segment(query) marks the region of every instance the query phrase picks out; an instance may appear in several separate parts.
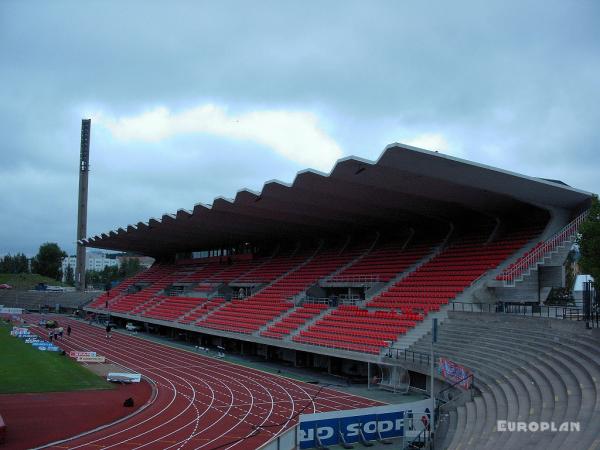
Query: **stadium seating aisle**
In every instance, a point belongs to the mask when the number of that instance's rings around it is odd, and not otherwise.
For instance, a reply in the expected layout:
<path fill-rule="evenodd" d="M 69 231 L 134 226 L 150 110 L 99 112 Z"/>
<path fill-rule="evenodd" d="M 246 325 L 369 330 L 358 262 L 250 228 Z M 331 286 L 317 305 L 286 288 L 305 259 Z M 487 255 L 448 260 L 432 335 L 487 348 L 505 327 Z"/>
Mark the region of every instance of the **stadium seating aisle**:
<path fill-rule="evenodd" d="M 147 282 L 151 283 L 150 285 L 133 294 L 128 294 L 123 296 L 110 306 L 111 311 L 124 312 L 135 315 L 143 313 L 146 309 L 152 307 L 161 301 L 156 297 L 165 290 L 164 289 L 178 279 L 180 275 L 176 272 L 176 266 L 172 265 L 162 265 L 161 269 L 137 282 Z"/>
<path fill-rule="evenodd" d="M 355 252 L 344 252 L 340 253 L 340 249 L 319 251 L 314 257 L 309 252 L 297 261 L 297 267 L 280 278 L 256 294 L 245 300 L 235 300 L 210 316 L 198 325 L 229 331 L 238 331 L 242 333 L 254 333 L 285 312 L 294 307 L 292 297 L 299 294 L 320 279 L 346 264 L 356 257 Z"/>
<path fill-rule="evenodd" d="M 265 331 L 261 332 L 261 336 L 269 337 L 278 339 L 282 339 L 303 325 L 309 320 L 318 315 L 328 308 L 328 305 L 324 304 L 304 304 L 303 306 L 299 307 L 290 314 L 272 325 Z"/>
<path fill-rule="evenodd" d="M 415 312 L 426 313 L 439 310 L 441 306 L 447 304 L 465 289 L 489 270 L 495 268 L 509 256 L 521 248 L 535 236 L 535 229 L 524 229 L 511 232 L 495 242 L 485 244 L 489 233 L 467 235 L 453 244 L 412 273 L 393 285 L 370 301 L 367 306 L 375 308 L 395 309 L 404 312 Z"/>
<path fill-rule="evenodd" d="M 107 300 L 109 307 L 119 298 L 127 293 L 128 288 L 138 282 L 147 282 L 148 278 L 161 269 L 161 265 L 156 264 L 147 270 L 139 273 L 123 281 L 115 287 L 99 297 L 90 304 L 89 307 L 96 308 L 105 308 Z"/>
<path fill-rule="evenodd" d="M 192 297 L 170 296 L 157 296 L 158 303 L 151 307 L 146 309 L 142 314 L 142 316 L 165 320 L 174 321 L 188 313 L 199 304 L 199 299 Z"/>
<path fill-rule="evenodd" d="M 411 313 L 401 314 L 391 311 L 372 311 L 353 305 L 341 305 L 298 335 L 293 337 L 292 341 L 350 350 L 361 347 L 364 352 L 378 354 L 383 347 L 388 346 L 409 329 L 415 326 L 417 322 L 423 320 L 423 316 Z"/>
<path fill-rule="evenodd" d="M 225 303 L 225 298 L 221 297 L 213 297 L 210 299 L 196 299 L 197 305 L 188 312 L 185 316 L 180 318 L 178 321 L 185 324 L 191 324 L 196 322 L 202 319 L 209 313 L 221 305 Z"/>
<path fill-rule="evenodd" d="M 380 242 L 378 246 L 354 264 L 351 265 L 330 279 L 330 281 L 351 280 L 354 278 L 359 279 L 364 277 L 371 278 L 378 281 L 387 282 L 404 271 L 411 265 L 422 258 L 431 251 L 432 244 L 411 244 L 409 248 L 404 248 L 408 237 L 404 237 L 403 239 L 386 242 Z"/>

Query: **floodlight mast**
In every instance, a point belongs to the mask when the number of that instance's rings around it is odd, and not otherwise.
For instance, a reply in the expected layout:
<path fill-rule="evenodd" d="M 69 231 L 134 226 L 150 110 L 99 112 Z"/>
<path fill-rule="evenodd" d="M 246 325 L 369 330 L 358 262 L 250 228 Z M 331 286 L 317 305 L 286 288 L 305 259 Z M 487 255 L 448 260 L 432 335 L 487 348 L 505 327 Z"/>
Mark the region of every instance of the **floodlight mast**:
<path fill-rule="evenodd" d="M 82 119 L 80 153 L 79 179 L 78 202 L 77 244 L 77 255 L 75 276 L 76 288 L 79 292 L 85 290 L 86 285 L 85 281 L 86 263 L 86 250 L 85 246 L 81 244 L 81 240 L 85 239 L 87 234 L 87 214 L 88 192 L 89 157 L 90 143 L 91 119 Z"/>

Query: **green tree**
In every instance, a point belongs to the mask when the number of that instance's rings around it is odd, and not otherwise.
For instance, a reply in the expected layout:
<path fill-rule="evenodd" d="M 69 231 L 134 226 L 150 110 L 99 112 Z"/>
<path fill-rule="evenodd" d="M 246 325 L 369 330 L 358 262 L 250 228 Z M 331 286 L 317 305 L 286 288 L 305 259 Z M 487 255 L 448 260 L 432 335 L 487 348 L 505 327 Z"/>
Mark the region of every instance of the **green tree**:
<path fill-rule="evenodd" d="M 100 283 L 101 273 L 100 271 L 90 270 L 86 270 L 86 286 L 98 286 Z"/>
<path fill-rule="evenodd" d="M 66 284 L 71 285 L 69 286 L 74 286 L 74 271 L 70 264 L 66 267 L 65 280 Z"/>
<path fill-rule="evenodd" d="M 580 225 L 578 242 L 581 257 L 579 261 L 579 265 L 582 273 L 592 275 L 596 281 L 600 280 L 600 204 L 597 194 L 592 197 L 592 204 L 588 215 L 585 221 Z"/>
<path fill-rule="evenodd" d="M 119 268 L 116 266 L 105 266 L 102 272 L 102 281 L 103 285 L 105 285 L 110 282 L 120 280 L 119 275 Z"/>
<path fill-rule="evenodd" d="M 55 243 L 43 243 L 40 247 L 37 255 L 32 259 L 32 272 L 58 280 L 62 279 L 62 272 L 61 267 L 62 259 L 68 255 Z"/>
<path fill-rule="evenodd" d="M 12 256 L 9 254 L 4 256 L 0 262 L 0 273 L 11 273 L 12 260 Z"/>
<path fill-rule="evenodd" d="M 132 276 L 138 273 L 143 270 L 138 259 L 136 258 L 123 258 L 120 266 L 118 274 L 120 279 L 124 279 Z"/>
<path fill-rule="evenodd" d="M 29 273 L 29 261 L 25 254 L 21 253 L 20 253 L 16 255 L 15 254 L 14 261 L 16 273 Z"/>
<path fill-rule="evenodd" d="M 27 257 L 23 253 L 19 253 L 12 257 L 10 254 L 4 256 L 0 261 L 0 273 L 29 273 L 29 266 Z"/>
<path fill-rule="evenodd" d="M 108 284 L 113 281 L 120 280 L 119 271 L 117 266 L 105 266 L 102 271 L 86 271 L 86 284 L 90 286 L 92 285 L 98 288 L 104 288 Z"/>

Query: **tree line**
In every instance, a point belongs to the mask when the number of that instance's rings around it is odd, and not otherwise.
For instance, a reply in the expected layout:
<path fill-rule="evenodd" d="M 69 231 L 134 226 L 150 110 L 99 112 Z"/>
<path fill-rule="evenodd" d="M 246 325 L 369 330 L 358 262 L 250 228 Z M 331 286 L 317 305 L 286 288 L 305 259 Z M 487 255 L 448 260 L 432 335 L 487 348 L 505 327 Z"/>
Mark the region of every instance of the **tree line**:
<path fill-rule="evenodd" d="M 86 285 L 89 286 L 104 287 L 108 288 L 113 282 L 117 282 L 134 275 L 143 270 L 138 259 L 127 258 L 123 260 L 120 266 L 106 266 L 102 271 L 94 271 L 92 270 L 86 271 Z"/>
<path fill-rule="evenodd" d="M 63 278 L 62 265 L 62 260 L 68 255 L 55 243 L 48 242 L 41 245 L 36 256 L 29 260 L 25 254 L 21 253 L 14 255 L 9 254 L 0 259 L 0 273 L 21 274 L 25 274 L 32 273 L 42 275 L 61 282 Z M 97 287 L 108 287 L 109 284 L 120 281 L 136 274 L 142 270 L 142 268 L 137 258 L 124 258 L 120 266 L 105 267 L 102 271 L 86 270 L 86 285 L 93 285 Z M 74 274 L 74 267 L 68 265 L 65 274 L 65 280 L 66 284 L 75 285 Z"/>
<path fill-rule="evenodd" d="M 585 221 L 581 225 L 579 229 L 579 234 L 578 243 L 580 255 L 579 266 L 581 273 L 592 275 L 597 284 L 600 282 L 600 202 L 597 195 L 593 195 L 592 204 Z"/>
<path fill-rule="evenodd" d="M 68 255 L 55 243 L 45 243 L 40 246 L 37 255 L 30 260 L 23 253 L 19 253 L 13 256 L 9 254 L 4 256 L 0 262 L 0 273 L 9 273 L 13 274 L 30 273 L 34 273 L 58 280 L 62 279 L 62 271 L 61 269 L 62 259 Z"/>

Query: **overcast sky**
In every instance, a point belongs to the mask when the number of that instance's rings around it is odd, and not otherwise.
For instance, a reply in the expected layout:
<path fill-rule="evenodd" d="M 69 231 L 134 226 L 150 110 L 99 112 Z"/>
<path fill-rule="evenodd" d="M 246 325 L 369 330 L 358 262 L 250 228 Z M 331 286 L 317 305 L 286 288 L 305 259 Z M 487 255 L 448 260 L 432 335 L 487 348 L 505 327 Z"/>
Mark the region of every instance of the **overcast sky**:
<path fill-rule="evenodd" d="M 88 236 L 212 201 L 215 196 L 233 197 L 242 186 L 259 191 L 265 181 L 276 178 L 290 183 L 297 171 L 309 167 L 329 172 L 336 159 L 350 154 L 374 160 L 390 142 L 403 142 L 530 175 L 558 179 L 581 189 L 600 193 L 600 4 L 597 0 L 525 1 L 270 1 L 172 1 L 54 1 L 0 0 L 0 254 L 23 252 L 33 257 L 42 242 L 56 242 L 71 254 L 75 249 L 80 119 L 92 117 Z"/>

